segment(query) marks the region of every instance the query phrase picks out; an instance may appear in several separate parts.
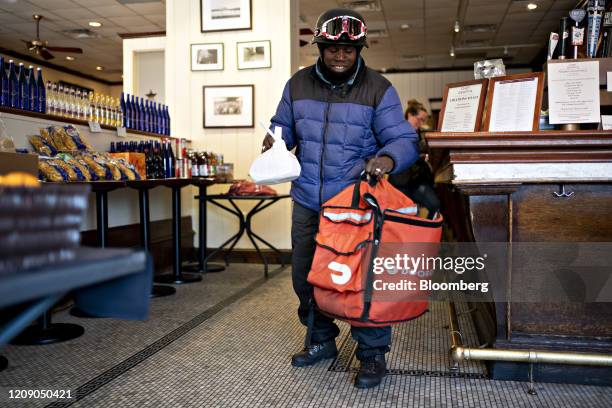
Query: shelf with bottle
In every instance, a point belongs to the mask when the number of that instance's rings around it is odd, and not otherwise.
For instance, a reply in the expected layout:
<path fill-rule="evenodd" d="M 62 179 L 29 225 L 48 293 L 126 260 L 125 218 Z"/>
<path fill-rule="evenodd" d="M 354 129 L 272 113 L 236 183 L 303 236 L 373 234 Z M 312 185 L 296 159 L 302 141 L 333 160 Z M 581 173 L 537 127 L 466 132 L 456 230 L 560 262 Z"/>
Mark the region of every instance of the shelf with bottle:
<path fill-rule="evenodd" d="M 173 143 L 170 138 L 163 138 L 160 140 L 119 141 L 110 143 L 109 153 L 116 154 L 129 153 L 127 159 L 137 167 L 142 166 L 147 179 L 162 179 L 178 177 L 187 177 L 187 175 L 182 173 L 181 168 L 182 164 L 174 153 Z M 184 139 L 175 140 L 177 152 L 183 147 Z"/>
<path fill-rule="evenodd" d="M 46 109 L 46 92 L 41 68 L 36 68 L 36 74 L 33 66 L 26 67 L 21 62 L 17 67 L 12 59 L 6 65 L 4 58 L 0 56 L 0 106 L 17 110 L 31 112 L 45 113 Z"/>
<path fill-rule="evenodd" d="M 11 59 L 6 64 L 4 58 L 0 56 L 0 112 L 5 112 L 13 114 L 87 126 L 89 122 L 98 122 L 103 129 L 114 130 L 119 127 L 126 127 L 127 132 L 136 134 L 156 137 L 163 136 L 170 136 L 170 120 L 168 107 L 149 101 L 145 102 L 138 98 L 128 95 L 134 101 L 138 101 L 139 109 L 135 108 L 136 102 L 125 104 L 124 94 L 119 98 L 114 98 L 107 95 L 83 92 L 79 89 L 44 80 L 42 69 L 31 66 L 27 68 L 21 63 L 17 65 Z M 140 119 L 135 121 L 134 114 Z M 141 114 L 140 103 L 143 109 Z M 125 115 L 126 109 L 129 116 Z"/>
<path fill-rule="evenodd" d="M 224 158 L 222 154 L 210 152 L 194 150 L 184 148 L 183 159 L 185 171 L 189 177 L 199 177 L 225 179 L 226 178 L 232 178 L 233 166 L 224 162 Z"/>
<path fill-rule="evenodd" d="M 167 106 L 157 102 L 133 95 L 122 92 L 120 100 L 120 108 L 123 113 L 123 126 L 127 129 L 156 134 L 166 136 L 170 136 L 170 114 Z"/>

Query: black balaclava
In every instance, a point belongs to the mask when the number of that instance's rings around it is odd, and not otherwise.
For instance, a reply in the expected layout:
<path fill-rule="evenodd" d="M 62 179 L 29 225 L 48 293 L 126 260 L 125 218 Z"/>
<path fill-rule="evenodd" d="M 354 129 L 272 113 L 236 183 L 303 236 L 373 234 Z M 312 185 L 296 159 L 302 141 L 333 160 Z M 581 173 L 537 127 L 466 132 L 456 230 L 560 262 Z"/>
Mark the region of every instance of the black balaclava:
<path fill-rule="evenodd" d="M 320 61 L 319 68 L 321 72 L 325 79 L 326 79 L 334 85 L 340 85 L 344 83 L 350 79 L 354 74 L 357 69 L 361 51 L 364 46 L 355 46 L 357 54 L 353 67 L 349 70 L 341 74 L 336 73 L 332 71 L 328 68 L 324 62 L 323 56 L 323 52 L 325 48 L 331 46 L 332 44 L 317 43 L 320 55 Z"/>

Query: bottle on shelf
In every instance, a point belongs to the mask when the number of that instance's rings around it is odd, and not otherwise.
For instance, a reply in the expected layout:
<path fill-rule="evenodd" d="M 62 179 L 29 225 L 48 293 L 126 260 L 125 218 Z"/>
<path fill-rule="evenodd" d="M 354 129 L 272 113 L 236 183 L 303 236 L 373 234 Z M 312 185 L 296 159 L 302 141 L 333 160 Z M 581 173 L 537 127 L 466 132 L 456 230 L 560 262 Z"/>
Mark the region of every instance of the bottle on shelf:
<path fill-rule="evenodd" d="M 129 123 L 129 115 L 127 111 L 128 108 L 126 103 L 125 96 L 124 92 L 121 93 L 120 102 L 120 111 L 119 111 L 121 118 L 120 122 L 120 126 L 124 127 L 128 130 L 130 128 Z"/>
<path fill-rule="evenodd" d="M 12 108 L 18 108 L 19 104 L 18 93 L 19 84 L 17 76 L 17 73 L 15 69 L 15 65 L 13 60 L 9 60 L 8 77 L 8 89 L 9 101 L 8 105 Z"/>
<path fill-rule="evenodd" d="M 5 69 L 4 58 L 0 56 L 0 106 L 10 106 L 9 99 L 9 81 L 8 76 Z"/>
<path fill-rule="evenodd" d="M 19 62 L 18 79 L 18 104 L 17 109 L 28 110 L 27 82 L 24 64 Z"/>
<path fill-rule="evenodd" d="M 30 65 L 28 69 L 27 88 L 28 100 L 29 110 L 36 112 L 38 111 L 38 90 L 34 72 L 33 66 Z"/>
<path fill-rule="evenodd" d="M 168 106 L 164 106 L 164 113 L 166 120 L 166 126 L 165 133 L 163 134 L 170 136 L 170 128 L 171 124 Z"/>
<path fill-rule="evenodd" d="M 39 66 L 37 69 L 37 74 L 36 83 L 38 98 L 37 112 L 43 113 L 47 113 L 47 98 L 45 85 L 42 74 L 42 70 Z"/>

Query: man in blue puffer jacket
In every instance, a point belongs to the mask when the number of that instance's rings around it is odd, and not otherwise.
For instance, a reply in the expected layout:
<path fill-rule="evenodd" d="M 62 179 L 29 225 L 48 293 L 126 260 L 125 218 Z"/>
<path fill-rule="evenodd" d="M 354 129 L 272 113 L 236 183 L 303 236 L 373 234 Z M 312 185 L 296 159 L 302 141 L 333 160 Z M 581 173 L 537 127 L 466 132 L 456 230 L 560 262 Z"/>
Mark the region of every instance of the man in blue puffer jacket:
<path fill-rule="evenodd" d="M 363 46 L 367 46 L 365 21 L 359 13 L 346 9 L 332 9 L 320 15 L 312 42 L 317 44 L 321 55 L 316 64 L 298 71 L 287 83 L 271 125 L 282 127 L 284 140 L 288 149 L 297 148 L 296 155 L 301 165 L 301 174 L 292 184 L 291 194 L 293 199 L 292 232 L 292 272 L 293 286 L 300 302 L 298 313 L 301 322 L 306 326 L 314 290 L 307 280 L 315 250 L 315 237 L 318 227 L 318 213 L 322 204 L 348 186 L 356 182 L 363 171 L 373 177 L 380 177 L 386 173 L 397 173 L 409 167 L 418 157 L 418 138 L 413 128 L 404 120 L 402 108 L 397 92 L 387 79 L 367 67 L 360 53 Z M 361 362 L 361 367 L 354 386 L 365 388 L 376 386 L 381 382 L 386 370 L 385 356 L 391 342 L 391 328 L 351 327 L 351 334 L 358 344 L 356 355 Z M 315 310 L 311 333 L 304 349 L 292 357 L 292 364 L 297 367 L 306 366 L 337 355 L 335 340 L 340 331 L 332 319 Z M 262 151 L 269 149 L 275 141 L 269 136 L 265 136 Z"/>

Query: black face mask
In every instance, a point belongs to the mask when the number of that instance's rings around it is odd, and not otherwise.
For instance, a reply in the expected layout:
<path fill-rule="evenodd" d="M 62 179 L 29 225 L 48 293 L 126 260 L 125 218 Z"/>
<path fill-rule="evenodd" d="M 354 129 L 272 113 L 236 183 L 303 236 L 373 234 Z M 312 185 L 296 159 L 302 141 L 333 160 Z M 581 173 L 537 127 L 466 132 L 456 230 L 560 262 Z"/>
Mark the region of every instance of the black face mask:
<path fill-rule="evenodd" d="M 329 69 L 324 62 L 323 56 L 323 52 L 327 45 L 319 43 L 318 46 L 320 54 L 319 64 L 319 68 L 325 79 L 335 85 L 340 85 L 349 80 L 354 74 L 357 69 L 361 51 L 362 47 L 358 46 L 355 47 L 357 54 L 355 61 L 351 69 L 343 73 L 337 73 Z"/>

